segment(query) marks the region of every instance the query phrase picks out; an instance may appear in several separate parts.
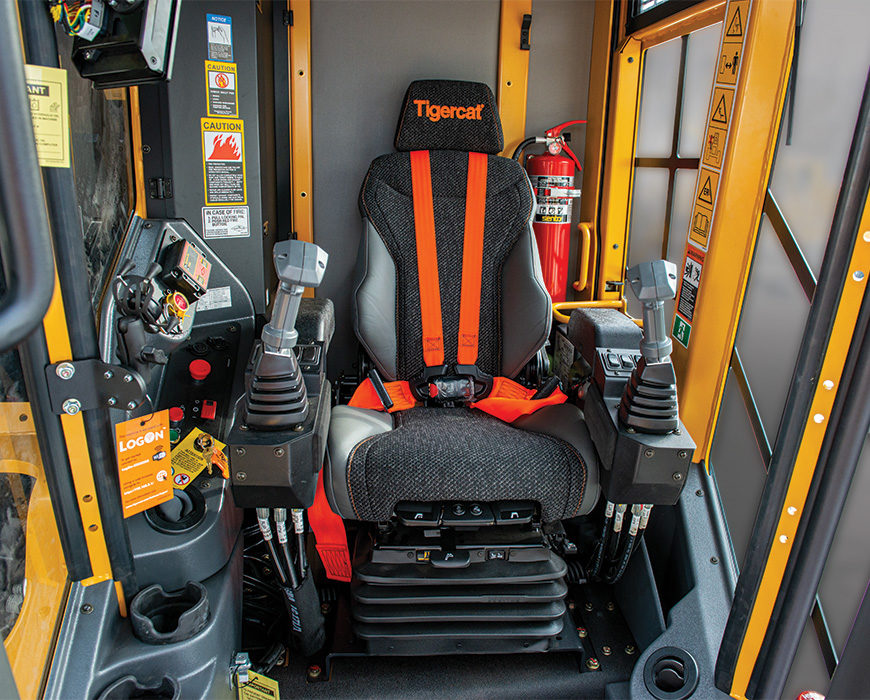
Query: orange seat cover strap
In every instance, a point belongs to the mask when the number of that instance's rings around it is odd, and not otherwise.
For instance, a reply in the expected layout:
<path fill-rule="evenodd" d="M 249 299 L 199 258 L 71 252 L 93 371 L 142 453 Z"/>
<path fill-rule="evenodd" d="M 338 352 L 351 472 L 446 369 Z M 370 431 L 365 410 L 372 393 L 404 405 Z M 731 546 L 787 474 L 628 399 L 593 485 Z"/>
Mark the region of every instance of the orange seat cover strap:
<path fill-rule="evenodd" d="M 484 227 L 485 221 L 488 159 L 486 154 L 469 152 L 461 287 L 457 364 L 462 365 L 475 365 L 478 358 L 478 342 L 481 296 L 481 280 L 483 260 Z"/>
<path fill-rule="evenodd" d="M 342 518 L 332 510 L 327 499 L 324 488 L 324 474 L 322 470 L 319 476 L 313 505 L 307 509 L 308 520 L 315 538 L 316 548 L 324 567 L 326 574 L 329 579 L 347 582 L 351 581 L 352 573 L 346 532 Z"/>
<path fill-rule="evenodd" d="M 410 156 L 414 215 L 421 314 L 424 364 L 428 367 L 444 365 L 444 349 L 438 267 L 438 259 L 436 242 L 430 160 L 429 151 L 411 151 Z"/>

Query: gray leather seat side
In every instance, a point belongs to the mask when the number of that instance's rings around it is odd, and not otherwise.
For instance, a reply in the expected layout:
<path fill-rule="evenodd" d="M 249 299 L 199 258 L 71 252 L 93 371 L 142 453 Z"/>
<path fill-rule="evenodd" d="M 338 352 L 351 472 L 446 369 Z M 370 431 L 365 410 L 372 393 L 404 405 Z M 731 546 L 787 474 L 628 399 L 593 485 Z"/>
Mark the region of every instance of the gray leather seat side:
<path fill-rule="evenodd" d="M 593 509 L 599 497 L 600 483 L 598 457 L 590 436 L 582 413 L 579 408 L 571 404 L 564 404 L 544 407 L 530 415 L 521 417 L 512 424 L 515 428 L 549 435 L 565 441 L 575 448 L 585 463 L 587 471 L 587 480 L 585 492 L 577 515 L 585 515 Z"/>
<path fill-rule="evenodd" d="M 538 250 L 530 220 L 526 229 L 520 236 L 505 262 L 503 270 L 501 307 L 502 348 L 501 352 L 503 376 L 514 378 L 544 344 L 549 336 L 552 320 L 551 299 L 544 284 Z"/>
<path fill-rule="evenodd" d="M 333 407 L 327 443 L 328 455 L 328 463 L 324 469 L 325 482 L 324 486 L 328 501 L 334 512 L 346 519 L 356 519 L 350 500 L 347 484 L 347 471 L 348 459 L 354 447 L 367 438 L 393 430 L 393 421 L 390 415 L 382 412 L 343 405 Z"/>
<path fill-rule="evenodd" d="M 386 382 L 397 378 L 396 280 L 397 274 L 395 264 L 383 241 L 371 222 L 363 217 L 364 230 L 360 246 L 356 274 L 356 284 L 352 304 L 354 331 Z"/>

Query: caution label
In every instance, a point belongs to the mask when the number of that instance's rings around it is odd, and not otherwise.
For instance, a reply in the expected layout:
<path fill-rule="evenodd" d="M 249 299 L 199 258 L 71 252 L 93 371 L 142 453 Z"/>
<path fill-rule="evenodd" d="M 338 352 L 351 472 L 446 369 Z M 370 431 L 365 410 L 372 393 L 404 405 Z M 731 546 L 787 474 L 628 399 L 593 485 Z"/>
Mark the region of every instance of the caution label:
<path fill-rule="evenodd" d="M 217 457 L 214 453 L 221 453 L 226 445 L 200 429 L 194 428 L 183 440 L 171 450 L 172 487 L 183 490 L 206 468 L 211 473 L 213 463 L 219 463 L 224 457 Z"/>
<path fill-rule="evenodd" d="M 706 168 L 701 168 L 698 181 L 698 186 L 690 224 L 690 240 L 705 250 L 707 246 L 719 179 L 719 174 Z"/>
<path fill-rule="evenodd" d="M 205 66 L 207 93 L 207 112 L 209 116 L 219 116 L 238 117 L 237 74 L 236 63 L 225 63 L 210 61 L 205 61 Z"/>
<path fill-rule="evenodd" d="M 115 426 L 116 440 L 115 448 L 118 467 L 123 515 L 126 518 L 172 499 L 171 467 L 169 458 L 169 423 L 168 410 L 164 410 L 147 417 L 141 417 L 122 422 Z"/>
<path fill-rule="evenodd" d="M 725 33 L 724 37 L 725 41 L 736 41 L 743 42 L 745 33 L 745 23 L 748 18 L 749 6 L 749 0 L 731 0 L 726 11 L 725 28 Z"/>
<path fill-rule="evenodd" d="M 201 118 L 205 199 L 206 205 L 241 205 L 246 204 L 246 178 L 244 156 L 244 124 L 242 119 L 223 119 Z"/>
<path fill-rule="evenodd" d="M 689 322 L 693 321 L 694 314 L 705 256 L 703 252 L 688 244 L 681 284 L 678 299 L 677 311 Z"/>
<path fill-rule="evenodd" d="M 31 65 L 25 65 L 25 82 L 30 104 L 31 114 L 39 165 L 43 167 L 53 167 L 70 168 L 69 117 L 67 83 L 67 72 L 63 69 Z"/>
<path fill-rule="evenodd" d="M 247 683 L 238 685 L 238 700 L 280 700 L 279 689 L 278 682 L 261 674 L 250 671 L 248 673 L 249 679 Z"/>
<path fill-rule="evenodd" d="M 743 47 L 741 42 L 732 43 L 723 43 L 718 64 L 716 82 L 728 85 L 736 85 L 737 79 Z"/>
<path fill-rule="evenodd" d="M 547 197 L 545 193 L 551 188 L 573 188 L 573 176 L 532 176 L 532 185 L 535 190 L 537 205 L 534 219 L 536 223 L 569 223 L 571 219 L 573 199 L 568 198 Z"/>
<path fill-rule="evenodd" d="M 218 61 L 233 62 L 232 24 L 231 17 L 208 13 L 206 16 L 207 26 L 208 58 L 213 61 Z"/>
<path fill-rule="evenodd" d="M 217 239 L 246 237 L 250 236 L 249 219 L 249 207 L 202 207 L 203 234 L 206 239 Z"/>
<path fill-rule="evenodd" d="M 197 311 L 201 312 L 206 311 L 228 308 L 232 306 L 232 302 L 231 287 L 227 286 L 209 288 L 207 292 L 197 302 Z"/>

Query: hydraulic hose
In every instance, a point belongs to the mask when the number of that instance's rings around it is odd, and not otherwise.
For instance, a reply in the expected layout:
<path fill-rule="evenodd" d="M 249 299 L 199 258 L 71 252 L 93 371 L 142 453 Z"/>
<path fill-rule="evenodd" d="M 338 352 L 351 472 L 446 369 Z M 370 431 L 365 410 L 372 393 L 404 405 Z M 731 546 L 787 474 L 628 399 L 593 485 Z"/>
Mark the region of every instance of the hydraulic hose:
<path fill-rule="evenodd" d="M 590 577 L 598 577 L 604 557 L 604 553 L 607 547 L 610 536 L 611 526 L 613 516 L 615 508 L 615 504 L 607 500 L 604 522 L 592 565 L 590 568 Z"/>
<path fill-rule="evenodd" d="M 269 518 L 269 512 L 268 508 L 257 508 L 256 511 L 259 527 L 269 553 L 274 568 L 282 585 L 287 586 L 287 578 L 285 574 L 273 542 L 273 535 Z"/>
<path fill-rule="evenodd" d="M 293 563 L 293 559 L 289 547 L 286 526 L 287 510 L 284 508 L 275 508 L 273 512 L 276 525 L 277 538 L 282 552 L 290 583 L 293 588 L 298 588 L 299 582 Z"/>
<path fill-rule="evenodd" d="M 512 155 L 512 159 L 516 161 L 520 161 L 521 155 L 525 148 L 537 141 L 537 137 L 529 137 L 521 142 L 514 151 Z"/>
<path fill-rule="evenodd" d="M 303 509 L 293 508 L 291 512 L 294 528 L 297 540 L 297 544 L 300 579 L 304 579 L 307 571 L 306 544 L 304 513 Z"/>

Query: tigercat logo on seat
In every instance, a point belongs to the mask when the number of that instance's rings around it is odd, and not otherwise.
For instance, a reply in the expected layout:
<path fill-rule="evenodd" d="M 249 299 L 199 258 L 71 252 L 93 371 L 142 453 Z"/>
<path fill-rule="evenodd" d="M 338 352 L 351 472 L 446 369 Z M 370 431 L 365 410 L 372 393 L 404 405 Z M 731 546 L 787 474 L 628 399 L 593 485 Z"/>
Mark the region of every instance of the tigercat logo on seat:
<path fill-rule="evenodd" d="M 481 120 L 482 111 L 485 105 L 481 104 L 474 106 L 464 107 L 458 106 L 436 105 L 430 104 L 429 100 L 413 100 L 417 107 L 417 116 L 420 117 L 426 116 L 431 122 L 436 122 L 443 118 L 449 118 L 475 120 Z"/>

